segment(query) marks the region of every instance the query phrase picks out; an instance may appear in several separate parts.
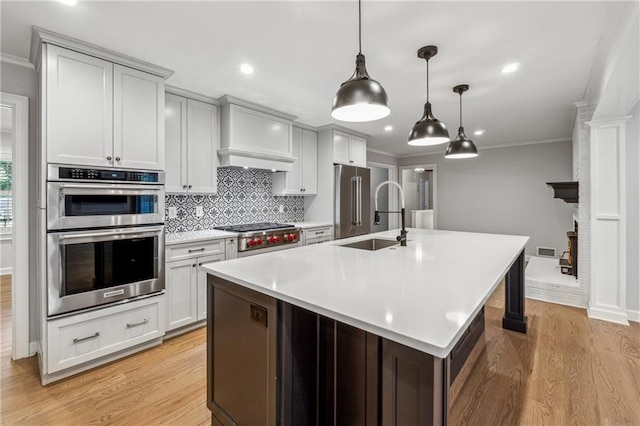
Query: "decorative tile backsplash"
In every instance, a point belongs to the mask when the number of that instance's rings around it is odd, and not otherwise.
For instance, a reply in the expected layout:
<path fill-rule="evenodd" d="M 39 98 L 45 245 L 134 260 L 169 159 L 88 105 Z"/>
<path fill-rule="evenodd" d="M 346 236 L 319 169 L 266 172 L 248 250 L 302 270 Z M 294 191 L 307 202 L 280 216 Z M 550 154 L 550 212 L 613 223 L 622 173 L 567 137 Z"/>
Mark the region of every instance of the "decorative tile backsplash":
<path fill-rule="evenodd" d="M 296 222 L 304 220 L 304 200 L 302 196 L 272 196 L 272 173 L 262 170 L 230 168 L 218 168 L 218 193 L 214 195 L 199 195 L 167 194 L 165 206 L 166 232 L 179 232 L 208 229 L 218 226 L 246 223 L 263 222 Z M 169 219 L 168 207 L 177 207 L 177 219 Z M 201 217 L 196 217 L 196 206 L 202 206 L 205 214 Z M 280 213 L 279 208 L 282 204 L 284 212 Z"/>

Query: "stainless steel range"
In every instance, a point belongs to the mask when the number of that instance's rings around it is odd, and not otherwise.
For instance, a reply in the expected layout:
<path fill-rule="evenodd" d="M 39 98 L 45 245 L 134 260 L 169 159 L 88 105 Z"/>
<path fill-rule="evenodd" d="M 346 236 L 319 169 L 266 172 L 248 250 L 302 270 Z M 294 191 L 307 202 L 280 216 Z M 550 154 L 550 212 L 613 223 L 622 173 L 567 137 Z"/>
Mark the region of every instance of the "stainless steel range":
<path fill-rule="evenodd" d="M 215 229 L 239 233 L 238 238 L 238 256 L 241 257 L 273 251 L 298 247 L 301 229 L 292 224 L 283 224 L 277 223 L 263 222 L 261 223 L 243 224 L 220 227 L 216 227 Z"/>

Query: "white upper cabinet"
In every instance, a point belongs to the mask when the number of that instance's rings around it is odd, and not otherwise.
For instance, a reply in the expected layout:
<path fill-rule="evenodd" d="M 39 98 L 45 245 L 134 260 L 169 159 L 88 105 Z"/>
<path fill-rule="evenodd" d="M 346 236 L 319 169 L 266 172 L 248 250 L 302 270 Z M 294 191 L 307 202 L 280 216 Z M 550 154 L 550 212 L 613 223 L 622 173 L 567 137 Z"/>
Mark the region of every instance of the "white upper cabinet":
<path fill-rule="evenodd" d="M 114 138 L 113 142 L 114 166 L 126 168 L 164 170 L 164 79 L 144 72 L 114 64 L 114 83 L 113 87 L 114 97 Z"/>
<path fill-rule="evenodd" d="M 366 139 L 337 130 L 333 130 L 334 157 L 334 163 L 350 165 L 361 167 L 366 167 Z"/>
<path fill-rule="evenodd" d="M 46 66 L 46 122 L 45 132 L 47 144 L 47 162 L 54 163 L 79 164 L 94 166 L 111 166 L 113 161 L 113 130 L 112 121 L 113 63 L 55 46 L 49 46 L 47 51 Z"/>
<path fill-rule="evenodd" d="M 166 182 L 165 187 L 167 193 L 192 193 L 211 194 L 217 192 L 217 151 L 219 144 L 219 115 L 218 106 L 168 93 L 165 99 L 166 105 L 165 134 L 167 158 L 166 163 Z"/>
<path fill-rule="evenodd" d="M 273 175 L 273 193 L 276 195 L 315 195 L 317 191 L 317 133 L 310 130 L 293 127 L 293 156 L 297 159 L 292 163 L 292 172 L 278 172 Z"/>
<path fill-rule="evenodd" d="M 200 193 L 215 193 L 217 189 L 217 151 L 219 144 L 218 106 L 194 100 L 188 98 L 187 105 L 187 166 L 188 186 L 189 192 Z"/>
<path fill-rule="evenodd" d="M 164 170 L 164 76 L 148 73 L 77 51 L 45 43 L 42 53 L 41 81 L 43 90 L 42 133 L 43 148 L 46 153 L 47 162 L 77 165 L 157 170 Z M 78 50 L 91 49 L 86 45 L 80 44 Z M 122 62 L 134 64 L 129 57 Z M 101 49 L 110 58 L 115 56 Z"/>

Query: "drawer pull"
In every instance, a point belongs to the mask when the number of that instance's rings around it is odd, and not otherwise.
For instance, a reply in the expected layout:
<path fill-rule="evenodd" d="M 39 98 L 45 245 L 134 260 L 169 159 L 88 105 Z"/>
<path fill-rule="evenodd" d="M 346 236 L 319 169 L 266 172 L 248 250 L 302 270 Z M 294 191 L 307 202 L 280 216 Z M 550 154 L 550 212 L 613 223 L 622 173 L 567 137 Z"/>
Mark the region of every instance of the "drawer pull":
<path fill-rule="evenodd" d="M 315 235 L 319 235 L 324 233 L 324 231 L 319 231 L 315 232 Z"/>
<path fill-rule="evenodd" d="M 202 248 L 196 249 L 189 249 L 188 252 L 191 253 L 204 251 L 205 249 L 203 246 Z"/>
<path fill-rule="evenodd" d="M 146 318 L 141 321 L 136 323 L 127 323 L 126 326 L 127 328 L 131 328 L 146 324 L 147 323 L 150 321 Z"/>
<path fill-rule="evenodd" d="M 100 336 L 100 333 L 98 332 L 94 333 L 96 334 L 87 337 L 81 338 L 74 338 L 73 341 L 74 344 L 78 343 L 92 339 L 96 338 Z"/>

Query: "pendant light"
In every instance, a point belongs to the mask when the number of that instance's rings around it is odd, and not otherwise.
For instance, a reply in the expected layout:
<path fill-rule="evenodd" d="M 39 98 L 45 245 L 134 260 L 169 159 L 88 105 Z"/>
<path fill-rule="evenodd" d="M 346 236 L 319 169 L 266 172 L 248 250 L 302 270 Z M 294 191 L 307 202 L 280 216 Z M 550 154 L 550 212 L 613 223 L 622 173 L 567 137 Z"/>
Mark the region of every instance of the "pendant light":
<path fill-rule="evenodd" d="M 361 44 L 361 0 L 358 0 L 359 27 L 359 52 L 356 58 L 356 68 L 354 74 L 340 86 L 334 98 L 331 114 L 332 117 L 338 120 L 350 122 L 365 122 L 377 120 L 388 116 L 390 112 L 388 97 L 383 87 L 376 81 L 370 78 L 367 72 L 365 64 L 365 57 L 362 53 Z"/>
<path fill-rule="evenodd" d="M 424 112 L 419 121 L 415 123 L 409 137 L 408 144 L 415 146 L 422 146 L 435 145 L 445 143 L 450 140 L 447 128 L 444 123 L 434 117 L 431 109 L 431 105 L 429 101 L 429 60 L 439 52 L 437 46 L 425 46 L 418 50 L 417 55 L 420 58 L 426 60 L 427 77 L 427 101 L 424 106 Z"/>
<path fill-rule="evenodd" d="M 453 92 L 460 94 L 460 124 L 457 137 L 450 142 L 445 153 L 445 158 L 451 158 L 456 159 L 477 157 L 478 155 L 477 149 L 473 142 L 466 137 L 462 124 L 462 94 L 469 89 L 469 85 L 463 83 L 462 85 L 458 85 L 453 88 Z"/>

